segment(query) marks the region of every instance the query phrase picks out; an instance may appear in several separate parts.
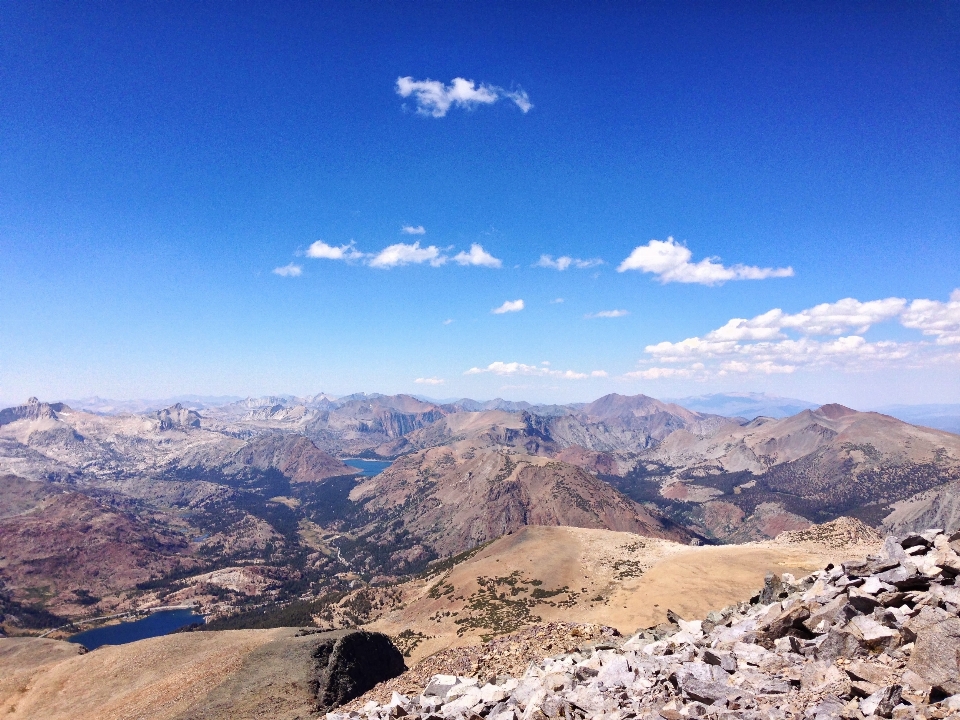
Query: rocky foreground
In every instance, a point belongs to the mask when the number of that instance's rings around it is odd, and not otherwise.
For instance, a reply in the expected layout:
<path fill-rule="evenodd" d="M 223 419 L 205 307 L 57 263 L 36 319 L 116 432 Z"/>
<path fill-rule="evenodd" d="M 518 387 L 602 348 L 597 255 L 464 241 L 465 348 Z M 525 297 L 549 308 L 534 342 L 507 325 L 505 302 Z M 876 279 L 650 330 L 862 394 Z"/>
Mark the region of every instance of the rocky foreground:
<path fill-rule="evenodd" d="M 881 554 L 827 568 L 802 578 L 768 576 L 764 589 L 750 600 L 690 622 L 670 613 L 671 622 L 641 632 L 626 640 L 614 636 L 532 664 L 521 676 L 468 677 L 435 674 L 419 695 L 395 693 L 386 705 L 371 700 L 359 710 L 328 713 L 327 720 L 408 718 L 413 719 L 532 720 L 583 718 L 673 720 L 684 718 L 799 718 L 821 720 L 832 718 L 960 718 L 960 588 L 954 584 L 960 572 L 960 535 L 931 530 L 886 540 Z"/>

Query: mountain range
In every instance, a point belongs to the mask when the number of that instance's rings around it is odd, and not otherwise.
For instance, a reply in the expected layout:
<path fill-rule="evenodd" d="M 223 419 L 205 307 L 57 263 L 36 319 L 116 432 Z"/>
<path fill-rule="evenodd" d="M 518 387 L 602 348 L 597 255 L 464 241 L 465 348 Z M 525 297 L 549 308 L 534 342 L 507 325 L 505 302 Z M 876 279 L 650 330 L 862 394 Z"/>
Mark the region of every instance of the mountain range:
<path fill-rule="evenodd" d="M 321 393 L 310 397 L 274 396 L 207 405 L 183 403 L 135 412 L 95 412 L 32 399 L 0 412 L 0 597 L 67 615 L 118 610 L 150 603 L 196 600 L 218 613 L 347 590 L 354 583 L 389 583 L 419 571 L 438 558 L 453 556 L 529 526 L 574 526 L 703 544 L 761 540 L 847 515 L 884 530 L 906 531 L 932 525 L 954 529 L 960 522 L 960 436 L 835 404 L 805 408 L 784 417 L 730 417 L 731 403 L 789 407 L 786 401 L 761 396 L 702 398 L 693 408 L 644 396 L 608 395 L 589 403 L 544 406 L 503 400 L 433 402 L 407 395 L 356 394 L 340 398 Z M 391 463 L 371 478 L 343 461 L 359 457 Z"/>

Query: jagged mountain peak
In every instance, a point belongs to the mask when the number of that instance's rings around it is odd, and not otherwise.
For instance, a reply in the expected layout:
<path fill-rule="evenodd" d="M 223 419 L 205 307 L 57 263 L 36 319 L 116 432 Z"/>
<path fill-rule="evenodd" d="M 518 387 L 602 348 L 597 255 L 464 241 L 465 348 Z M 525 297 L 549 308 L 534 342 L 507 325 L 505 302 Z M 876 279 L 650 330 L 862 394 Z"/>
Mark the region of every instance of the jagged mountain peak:
<path fill-rule="evenodd" d="M 159 422 L 159 430 L 166 430 L 190 428 L 199 428 L 201 425 L 201 417 L 198 412 L 184 408 L 179 402 L 169 407 L 154 413 Z"/>
<path fill-rule="evenodd" d="M 58 420 L 58 413 L 71 409 L 66 405 L 62 403 L 53 403 L 41 402 L 35 397 L 30 397 L 24 404 L 7 408 L 0 410 L 0 426 L 12 423 L 21 420 L 37 420 L 41 419 Z"/>

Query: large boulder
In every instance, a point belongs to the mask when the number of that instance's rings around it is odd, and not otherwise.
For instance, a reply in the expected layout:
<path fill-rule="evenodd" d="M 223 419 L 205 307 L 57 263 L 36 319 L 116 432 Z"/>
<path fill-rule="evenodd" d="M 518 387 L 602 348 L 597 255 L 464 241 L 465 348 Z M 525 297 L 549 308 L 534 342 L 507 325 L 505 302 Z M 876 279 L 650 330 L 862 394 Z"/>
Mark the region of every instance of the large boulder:
<path fill-rule="evenodd" d="M 927 625 L 918 631 L 913 652 L 906 668 L 917 674 L 935 690 L 948 696 L 960 693 L 960 618 L 950 617 L 935 624 Z"/>
<path fill-rule="evenodd" d="M 316 663 L 316 679 L 313 684 L 319 710 L 329 710 L 360 696 L 379 683 L 397 676 L 406 670 L 403 656 L 387 636 L 381 633 L 362 631 L 338 631 L 317 635 L 323 638 L 312 653 Z"/>

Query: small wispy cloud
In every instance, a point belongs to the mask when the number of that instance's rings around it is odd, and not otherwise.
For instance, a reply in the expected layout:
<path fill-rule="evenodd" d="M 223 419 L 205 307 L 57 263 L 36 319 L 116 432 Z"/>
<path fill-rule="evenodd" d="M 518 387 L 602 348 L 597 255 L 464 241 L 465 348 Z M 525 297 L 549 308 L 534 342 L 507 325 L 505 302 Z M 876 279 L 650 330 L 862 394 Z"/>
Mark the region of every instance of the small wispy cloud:
<path fill-rule="evenodd" d="M 584 317 L 588 319 L 603 318 L 617 318 L 626 316 L 630 314 L 629 311 L 621 309 L 616 309 L 612 310 L 607 310 L 594 313 L 587 313 Z"/>
<path fill-rule="evenodd" d="M 390 268 L 404 265 L 429 263 L 432 267 L 437 267 L 446 263 L 448 258 L 435 246 L 420 247 L 419 240 L 411 244 L 399 243 L 388 246 L 375 255 L 368 263 L 370 267 L 379 268 Z"/>
<path fill-rule="evenodd" d="M 702 369 L 702 364 L 699 368 L 673 368 L 653 367 L 643 370 L 633 371 L 625 373 L 625 377 L 649 380 L 654 380 L 678 378 L 691 378 L 697 370 Z"/>
<path fill-rule="evenodd" d="M 556 299 L 550 301 L 552 305 L 553 304 L 560 304 L 564 303 L 564 299 L 562 298 L 554 298 Z"/>
<path fill-rule="evenodd" d="M 543 254 L 533 266 L 553 269 L 562 272 L 572 267 L 578 269 L 585 269 L 598 266 L 603 264 L 603 260 L 598 258 L 584 260 L 567 256 L 560 256 L 555 259 L 550 255 Z"/>
<path fill-rule="evenodd" d="M 377 252 L 368 253 L 358 250 L 353 242 L 338 246 L 331 245 L 321 240 L 316 240 L 301 254 L 309 258 L 340 261 L 358 261 L 370 267 L 383 269 L 406 265 L 428 264 L 433 267 L 439 267 L 451 261 L 462 266 L 497 268 L 502 267 L 502 261 L 488 252 L 479 243 L 473 243 L 468 251 L 462 251 L 452 256 L 446 254 L 451 248 L 442 249 L 434 245 L 421 245 L 421 241 L 394 243 Z M 425 232 L 422 226 L 406 226 L 401 230 L 407 235 L 417 235 Z M 287 268 L 299 267 L 292 264 Z"/>
<path fill-rule="evenodd" d="M 433 386 L 441 385 L 445 383 L 444 379 L 434 377 L 426 378 L 421 377 L 414 380 L 416 384 L 428 385 Z"/>
<path fill-rule="evenodd" d="M 423 225 L 414 226 L 406 225 L 401 228 L 401 232 L 408 235 L 424 235 L 426 231 Z"/>
<path fill-rule="evenodd" d="M 718 285 L 731 280 L 755 280 L 773 278 L 791 277 L 795 274 L 791 267 L 779 268 L 763 268 L 739 264 L 726 267 L 715 258 L 706 258 L 695 263 L 691 261 L 692 253 L 686 246 L 676 242 L 671 236 L 666 241 L 652 240 L 646 245 L 636 247 L 631 253 L 617 268 L 618 273 L 633 270 L 654 274 L 661 283 L 677 282 L 710 285 Z"/>
<path fill-rule="evenodd" d="M 511 301 L 505 301 L 500 307 L 491 310 L 491 314 L 503 314 L 513 312 L 517 312 L 523 310 L 525 306 L 522 299 Z"/>
<path fill-rule="evenodd" d="M 418 114 L 439 118 L 444 117 L 452 106 L 467 109 L 473 109 L 482 105 L 492 105 L 502 98 L 512 102 L 525 114 L 533 107 L 526 92 L 521 89 L 507 90 L 501 87 L 456 77 L 448 86 L 442 82 L 428 79 L 424 80 L 416 80 L 410 76 L 397 78 L 395 90 L 403 98 L 413 98 L 416 104 L 416 110 Z"/>
<path fill-rule="evenodd" d="M 473 367 L 464 372 L 465 375 L 493 374 L 500 376 L 529 376 L 546 377 L 571 380 L 608 377 L 606 371 L 600 370 L 595 370 L 589 373 L 570 370 L 555 370 L 551 368 L 549 362 L 544 362 L 539 366 L 515 362 L 508 362 L 496 361 L 485 367 Z"/>
<path fill-rule="evenodd" d="M 282 277 L 298 277 L 302 275 L 302 267 L 292 263 L 285 266 L 274 268 L 272 273 Z"/>
<path fill-rule="evenodd" d="M 452 319 L 447 319 L 442 322 L 443 325 L 449 325 L 453 323 L 455 321 Z"/>
<path fill-rule="evenodd" d="M 310 245 L 305 253 L 307 257 L 317 259 L 340 260 L 357 260 L 365 257 L 365 254 L 356 250 L 352 241 L 348 244 L 339 246 L 332 246 L 320 240 L 318 240 Z"/>
<path fill-rule="evenodd" d="M 478 266 L 494 268 L 500 268 L 502 264 L 501 260 L 495 257 L 483 249 L 481 245 L 473 243 L 468 253 L 462 251 L 453 257 L 453 261 L 464 266 Z"/>

